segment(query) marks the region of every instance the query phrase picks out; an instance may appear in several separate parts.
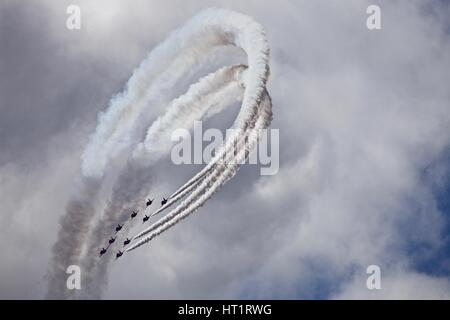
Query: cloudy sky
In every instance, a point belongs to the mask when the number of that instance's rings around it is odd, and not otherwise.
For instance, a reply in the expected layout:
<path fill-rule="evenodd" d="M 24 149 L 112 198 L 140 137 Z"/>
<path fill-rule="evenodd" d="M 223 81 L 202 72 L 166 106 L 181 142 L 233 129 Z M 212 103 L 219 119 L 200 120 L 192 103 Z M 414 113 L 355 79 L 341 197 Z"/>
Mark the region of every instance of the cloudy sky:
<path fill-rule="evenodd" d="M 247 166 L 198 212 L 147 245 L 132 252 L 111 266 L 104 298 L 297 298 L 303 299 L 370 298 L 450 298 L 450 182 L 450 73 L 450 5 L 444 1 L 183 1 L 139 0 L 130 5 L 123 1 L 6 1 L 0 3 L 0 256 L 0 298 L 44 299 L 47 286 L 46 276 L 61 217 L 71 196 L 76 192 L 83 149 L 95 127 L 98 112 L 105 110 L 112 95 L 120 91 L 133 71 L 153 47 L 200 10 L 212 6 L 224 7 L 250 15 L 265 27 L 271 50 L 271 76 L 268 89 L 273 100 L 274 119 L 271 127 L 280 129 L 280 170 L 276 176 L 261 176 L 255 166 Z M 198 166 L 177 166 L 165 158 L 151 168 L 152 181 L 149 192 L 159 197 L 175 189 L 198 170 Z M 66 7 L 73 2 L 82 9 L 82 29 L 70 31 L 66 27 Z M 373 31 L 366 28 L 366 9 L 372 3 L 381 7 L 381 29 Z M 377 264 L 381 269 L 381 290 L 368 290 L 366 267 Z M 233 118 L 235 110 L 212 120 L 210 124 L 225 127 Z"/>

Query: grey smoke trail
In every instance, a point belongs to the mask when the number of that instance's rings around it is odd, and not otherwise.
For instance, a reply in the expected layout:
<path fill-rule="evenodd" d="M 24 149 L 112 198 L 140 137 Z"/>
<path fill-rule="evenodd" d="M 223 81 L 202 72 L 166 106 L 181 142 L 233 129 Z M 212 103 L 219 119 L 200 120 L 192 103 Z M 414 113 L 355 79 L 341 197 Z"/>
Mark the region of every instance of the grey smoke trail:
<path fill-rule="evenodd" d="M 128 163 L 127 167 L 123 170 L 114 186 L 112 194 L 102 215 L 95 225 L 86 241 L 87 248 L 86 253 L 81 260 L 81 266 L 83 271 L 82 286 L 80 297 L 84 299 L 99 299 L 107 286 L 108 272 L 108 266 L 114 258 L 115 252 L 122 247 L 122 241 L 121 236 L 126 233 L 131 223 L 139 219 L 130 220 L 130 213 L 141 203 L 152 183 L 151 178 L 152 175 L 148 168 L 143 168 L 132 163 Z M 125 226 L 117 236 L 116 242 L 108 248 L 108 252 L 101 258 L 99 258 L 99 251 L 102 246 L 106 246 L 110 236 L 114 234 L 114 230 L 118 223 Z"/>
<path fill-rule="evenodd" d="M 73 290 L 68 290 L 66 285 L 67 277 L 66 271 L 68 266 L 73 265 L 77 265 L 85 238 L 89 229 L 89 224 L 95 212 L 95 205 L 100 187 L 101 181 L 96 179 L 88 178 L 82 178 L 80 182 L 80 189 L 67 204 L 66 213 L 60 220 L 60 228 L 55 245 L 52 250 L 52 256 L 47 276 L 49 283 L 46 299 L 64 299 L 73 298 Z"/>

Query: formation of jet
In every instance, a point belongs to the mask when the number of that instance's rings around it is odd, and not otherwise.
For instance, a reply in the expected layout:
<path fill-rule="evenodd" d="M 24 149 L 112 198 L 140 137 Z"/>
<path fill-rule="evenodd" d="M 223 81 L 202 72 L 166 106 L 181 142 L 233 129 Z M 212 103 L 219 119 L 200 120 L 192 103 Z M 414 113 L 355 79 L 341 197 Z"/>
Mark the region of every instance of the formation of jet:
<path fill-rule="evenodd" d="M 131 218 L 132 220 L 135 216 L 136 218 L 136 216 L 138 212 L 138 210 L 136 211 L 137 210 L 133 210 L 133 212 L 131 214 Z"/>
<path fill-rule="evenodd" d="M 100 251 L 100 257 L 104 255 L 107 251 L 110 246 L 114 243 L 117 237 L 118 236 L 114 236 L 109 239 L 108 241 L 109 245 L 105 248 L 103 247 Z M 130 216 L 130 220 L 133 220 L 137 215 L 139 211 L 140 210 L 133 210 Z M 153 203 L 154 199 L 150 199 L 149 197 L 145 203 L 147 208 L 148 207 Z M 117 233 L 122 229 L 124 225 L 118 224 L 115 229 L 116 234 Z M 127 238 L 126 239 L 123 243 L 124 247 L 128 245 L 131 241 L 131 239 Z M 162 201 L 161 202 L 161 206 L 164 206 L 168 201 L 169 200 L 163 197 Z M 117 254 L 116 255 L 116 259 L 117 259 L 122 256 L 124 252 L 123 252 L 119 250 Z M 143 219 L 143 223 L 144 223 L 149 220 L 150 216 L 146 215 L 144 215 Z"/>

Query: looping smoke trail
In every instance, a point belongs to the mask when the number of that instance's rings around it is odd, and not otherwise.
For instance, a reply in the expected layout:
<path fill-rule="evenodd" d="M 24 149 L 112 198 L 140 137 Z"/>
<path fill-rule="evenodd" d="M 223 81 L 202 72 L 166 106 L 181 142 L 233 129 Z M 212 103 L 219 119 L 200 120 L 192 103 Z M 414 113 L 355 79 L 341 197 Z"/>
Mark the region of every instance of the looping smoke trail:
<path fill-rule="evenodd" d="M 237 133 L 226 141 L 216 156 L 205 168 L 179 189 L 170 197 L 171 201 L 164 207 L 169 207 L 187 193 L 193 191 L 191 195 L 173 211 L 133 238 L 136 239 L 156 229 L 161 228 L 127 249 L 127 252 L 138 247 L 177 222 L 197 208 L 201 206 L 204 202 L 236 173 L 238 166 L 228 166 L 218 165 L 218 161 L 234 147 L 249 135 L 252 137 L 250 145 L 252 149 L 255 143 L 253 134 L 246 131 L 256 127 L 251 125 L 258 121 L 263 126 L 256 126 L 257 130 L 268 127 L 272 116 L 270 99 L 265 88 L 269 71 L 268 62 L 268 47 L 261 27 L 257 24 L 246 21 L 245 25 L 248 29 L 244 30 L 237 27 L 234 31 L 235 33 L 228 34 L 230 43 L 243 49 L 248 54 L 249 66 L 247 71 L 243 76 L 243 85 L 245 89 L 241 110 L 233 126 L 245 133 L 243 137 Z M 238 151 L 238 155 L 233 161 L 240 163 L 247 153 L 244 147 L 244 152 Z M 258 115 L 259 109 L 263 109 L 262 116 Z M 224 30 L 228 30 L 227 26 L 222 26 Z M 161 211 L 160 208 L 155 214 Z"/>
<path fill-rule="evenodd" d="M 240 48 L 247 53 L 248 61 L 248 70 L 240 76 L 242 84 L 245 88 L 240 111 L 232 127 L 245 129 L 248 122 L 255 115 L 260 103 L 269 73 L 269 49 L 262 26 L 246 15 L 222 9 L 207 9 L 198 14 L 183 27 L 175 31 L 163 42 L 155 48 L 134 72 L 127 84 L 125 91 L 112 99 L 108 110 L 100 115 L 97 128 L 83 154 L 83 162 L 82 169 L 84 175 L 98 177 L 103 175 L 110 160 L 125 150 L 133 149 L 133 159 L 145 159 L 144 164 L 149 165 L 161 156 L 161 152 L 155 144 L 155 138 L 154 133 L 159 132 L 165 133 L 164 137 L 171 133 L 171 127 L 165 127 L 156 123 L 152 126 L 143 142 L 136 145 L 135 128 L 140 128 L 145 119 L 142 115 L 146 114 L 149 102 L 154 101 L 161 97 L 167 88 L 172 86 L 193 66 L 197 64 L 209 53 L 217 47 L 224 46 L 234 46 Z M 212 92 L 218 84 L 213 77 L 212 81 L 203 81 L 205 85 L 204 91 Z M 194 89 L 192 90 L 191 101 L 199 102 Z M 174 113 L 171 119 L 176 121 L 178 115 Z M 180 114 L 181 119 L 185 120 L 185 114 Z M 196 112 L 195 108 L 191 108 L 190 112 Z"/>
<path fill-rule="evenodd" d="M 126 218 L 122 213 L 134 206 L 149 186 L 149 181 L 142 181 L 141 169 L 145 170 L 168 153 L 171 147 L 170 137 L 173 130 L 183 127 L 190 128 L 194 121 L 207 118 L 237 101 L 241 101 L 241 107 L 232 127 L 235 131 L 226 140 L 209 164 L 171 195 L 167 204 L 154 214 L 181 202 L 175 209 L 135 237 L 141 239 L 127 250 L 132 250 L 145 243 L 189 215 L 201 206 L 230 179 L 236 174 L 241 163 L 258 141 L 257 130 L 267 128 L 272 118 L 271 101 L 265 86 L 269 75 L 269 47 L 262 26 L 248 16 L 228 10 L 212 8 L 199 13 L 155 48 L 133 73 L 124 90 L 112 98 L 106 111 L 99 114 L 97 127 L 83 153 L 81 170 L 83 178 L 97 181 L 100 189 L 104 177 L 113 174 L 118 177 L 103 215 L 89 234 L 88 227 L 94 216 L 92 209 L 83 209 L 80 221 L 73 218 L 73 210 L 68 210 L 65 219 L 72 223 L 62 223 L 56 248 L 62 247 L 63 240 L 67 250 L 54 250 L 54 268 L 50 270 L 49 296 L 54 298 L 65 284 L 65 278 L 61 276 L 62 267 L 78 259 L 80 264 L 85 267 L 89 282 L 84 297 L 100 297 L 107 279 L 107 267 L 111 258 L 99 260 L 96 249 L 104 235 L 105 230 Z M 172 96 L 173 88 L 190 72 L 208 63 L 207 56 L 224 46 L 232 46 L 242 49 L 247 55 L 248 61 L 247 65 L 226 66 L 202 78 L 190 86 L 188 90 L 177 98 Z M 151 123 L 158 110 L 149 106 L 167 106 L 166 112 Z M 82 199 L 91 208 L 93 201 L 91 194 Z M 131 155 L 126 161 L 116 161 L 119 155 Z M 85 256 L 81 256 L 82 248 L 86 248 Z M 131 190 L 129 181 L 133 181 Z M 67 241 L 68 237 L 76 241 Z"/>

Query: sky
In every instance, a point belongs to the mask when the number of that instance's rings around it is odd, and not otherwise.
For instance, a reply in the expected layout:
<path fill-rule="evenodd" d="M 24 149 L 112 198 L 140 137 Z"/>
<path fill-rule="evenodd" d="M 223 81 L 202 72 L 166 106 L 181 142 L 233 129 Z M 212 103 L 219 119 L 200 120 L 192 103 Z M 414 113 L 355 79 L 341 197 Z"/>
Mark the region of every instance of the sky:
<path fill-rule="evenodd" d="M 111 265 L 103 298 L 230 299 L 450 299 L 450 293 L 450 132 L 450 73 L 449 4 L 444 1 L 183 1 L 137 0 L 131 5 L 124 1 L 6 1 L 0 3 L 0 231 L 0 299 L 41 299 L 45 297 L 48 269 L 51 253 L 67 203 L 78 190 L 82 152 L 96 126 L 97 114 L 105 110 L 111 97 L 121 91 L 133 71 L 152 49 L 170 33 L 202 9 L 213 6 L 227 8 L 250 15 L 265 27 L 271 51 L 269 91 L 272 98 L 274 118 L 271 127 L 280 130 L 280 171 L 274 176 L 260 176 L 257 166 L 244 166 L 235 177 L 199 211 L 148 244 L 130 253 Z M 162 198 L 199 170 L 199 165 L 176 166 L 166 157 L 152 166 L 149 193 Z M 82 11 L 82 29 L 68 31 L 66 9 L 69 4 L 78 4 Z M 381 7 L 381 30 L 368 30 L 366 9 L 371 3 Z M 368 290 L 366 268 L 377 264 L 381 271 L 381 290 Z M 224 128 L 231 123 L 237 111 L 236 107 L 210 120 L 209 125 Z"/>

